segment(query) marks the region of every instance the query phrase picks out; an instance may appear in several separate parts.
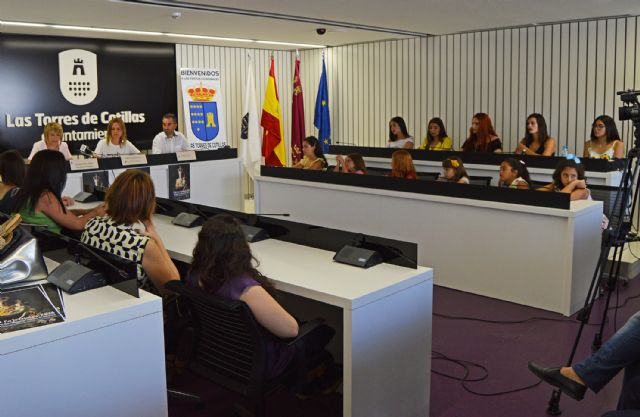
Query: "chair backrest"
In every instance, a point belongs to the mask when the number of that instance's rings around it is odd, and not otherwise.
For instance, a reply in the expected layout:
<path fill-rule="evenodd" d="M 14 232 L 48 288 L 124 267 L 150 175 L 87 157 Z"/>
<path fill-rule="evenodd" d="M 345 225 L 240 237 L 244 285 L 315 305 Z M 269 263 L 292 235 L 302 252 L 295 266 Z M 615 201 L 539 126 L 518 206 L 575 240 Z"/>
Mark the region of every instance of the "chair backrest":
<path fill-rule="evenodd" d="M 367 167 L 366 174 L 369 175 L 373 175 L 382 176 L 387 175 L 390 171 L 390 169 L 381 168 L 373 167 Z"/>
<path fill-rule="evenodd" d="M 469 182 L 470 184 L 487 186 L 491 185 L 492 176 L 470 176 L 469 178 Z"/>
<path fill-rule="evenodd" d="M 620 210 L 623 203 L 623 199 L 622 190 L 618 194 L 619 187 L 600 185 L 589 185 L 589 189 L 591 193 L 591 198 L 594 200 L 603 202 L 603 213 L 610 219 L 610 227 L 615 228 L 621 219 L 620 214 Z M 629 215 L 632 196 L 630 192 L 627 197 L 627 201 L 624 208 L 622 219 L 623 220 Z"/>
<path fill-rule="evenodd" d="M 168 282 L 166 288 L 180 295 L 180 300 L 185 300 L 192 315 L 196 334 L 195 344 L 189 367 L 199 375 L 227 388 L 246 396 L 252 396 L 260 393 L 265 382 L 266 368 L 266 343 L 262 329 L 245 303 L 239 300 L 230 300 L 207 293 L 200 289 L 191 287 L 177 280 Z"/>
<path fill-rule="evenodd" d="M 535 190 L 536 189 L 542 188 L 549 184 L 550 184 L 551 181 L 545 181 L 531 180 L 530 183 L 530 188 Z"/>
<path fill-rule="evenodd" d="M 433 181 L 437 180 L 440 175 L 440 173 L 436 172 L 417 172 L 417 178 L 421 180 L 424 180 Z"/>

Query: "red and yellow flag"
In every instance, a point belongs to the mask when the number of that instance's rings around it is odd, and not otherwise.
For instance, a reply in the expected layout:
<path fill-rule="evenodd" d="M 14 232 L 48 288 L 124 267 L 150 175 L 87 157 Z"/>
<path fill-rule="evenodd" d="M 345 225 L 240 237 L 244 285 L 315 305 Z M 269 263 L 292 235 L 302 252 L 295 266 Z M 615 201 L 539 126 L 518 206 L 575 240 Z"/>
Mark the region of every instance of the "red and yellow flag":
<path fill-rule="evenodd" d="M 271 57 L 271 64 L 263 106 L 261 118 L 261 125 L 263 129 L 262 154 L 265 158 L 265 165 L 270 166 L 286 166 L 286 156 L 284 142 L 282 123 L 282 119 L 276 83 L 273 57 Z"/>

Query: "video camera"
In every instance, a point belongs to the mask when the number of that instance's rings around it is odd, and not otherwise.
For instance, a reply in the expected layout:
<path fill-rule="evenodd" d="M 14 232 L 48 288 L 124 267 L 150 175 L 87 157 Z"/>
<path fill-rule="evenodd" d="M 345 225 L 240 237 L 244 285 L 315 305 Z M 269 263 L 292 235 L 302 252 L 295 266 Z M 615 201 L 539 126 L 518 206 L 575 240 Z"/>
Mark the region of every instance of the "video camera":
<path fill-rule="evenodd" d="M 638 97 L 640 94 L 640 90 L 628 90 L 616 92 L 618 96 L 619 95 L 623 103 L 623 107 L 619 107 L 619 121 L 631 120 L 636 123 L 640 123 L 640 102 L 638 101 Z"/>

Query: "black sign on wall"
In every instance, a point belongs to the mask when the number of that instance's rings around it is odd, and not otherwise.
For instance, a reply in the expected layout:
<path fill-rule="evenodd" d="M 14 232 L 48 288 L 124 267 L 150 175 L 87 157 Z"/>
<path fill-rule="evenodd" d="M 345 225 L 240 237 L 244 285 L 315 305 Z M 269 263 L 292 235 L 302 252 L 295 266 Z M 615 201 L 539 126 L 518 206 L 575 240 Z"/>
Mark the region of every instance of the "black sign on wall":
<path fill-rule="evenodd" d="M 48 122 L 57 121 L 63 126 L 64 134 L 63 140 L 67 141 L 72 152 L 85 143 L 93 149 L 98 140 L 104 138 L 106 126 L 110 117 L 121 116 L 125 122 L 129 139 L 140 149 L 150 148 L 153 137 L 162 130 L 162 114 L 177 113 L 177 100 L 175 46 L 170 44 L 75 38 L 0 34 L 0 150 L 12 148 L 28 151 L 36 140 L 40 140 L 43 128 Z"/>

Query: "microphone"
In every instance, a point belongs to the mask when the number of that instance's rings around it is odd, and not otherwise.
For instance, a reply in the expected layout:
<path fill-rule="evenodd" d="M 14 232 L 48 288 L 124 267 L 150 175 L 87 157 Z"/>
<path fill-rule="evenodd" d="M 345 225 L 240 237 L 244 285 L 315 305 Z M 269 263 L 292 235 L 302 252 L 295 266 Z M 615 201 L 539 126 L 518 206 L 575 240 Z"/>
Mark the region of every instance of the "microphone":
<path fill-rule="evenodd" d="M 289 217 L 290 215 L 290 213 L 254 213 L 255 216 L 278 216 Z"/>
<path fill-rule="evenodd" d="M 335 141 L 331 144 L 340 145 L 356 145 L 356 143 L 352 141 Z"/>
<path fill-rule="evenodd" d="M 82 144 L 80 148 L 80 154 L 93 158 L 98 156 L 87 146 L 88 145 Z"/>

